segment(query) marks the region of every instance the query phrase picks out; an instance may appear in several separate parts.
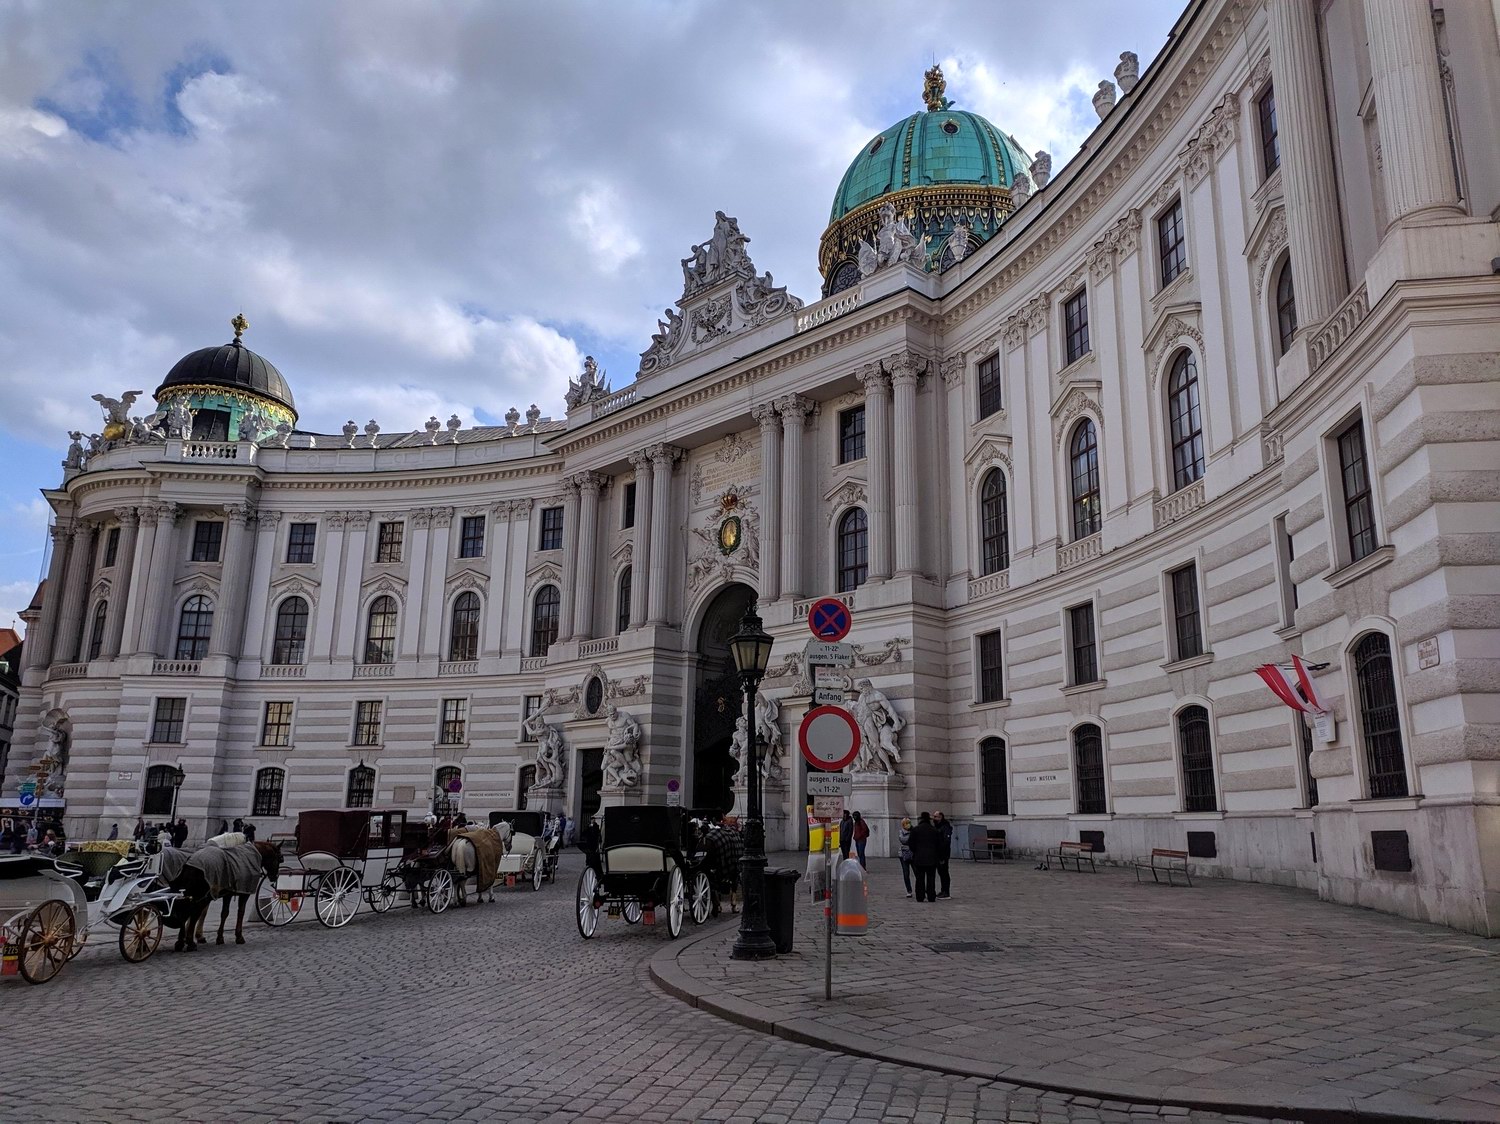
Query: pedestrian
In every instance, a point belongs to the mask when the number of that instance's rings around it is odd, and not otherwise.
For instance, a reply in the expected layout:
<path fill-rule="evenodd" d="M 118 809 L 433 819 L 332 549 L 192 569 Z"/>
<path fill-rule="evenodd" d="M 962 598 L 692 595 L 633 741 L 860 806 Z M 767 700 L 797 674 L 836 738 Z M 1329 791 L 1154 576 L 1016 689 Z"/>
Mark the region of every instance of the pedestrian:
<path fill-rule="evenodd" d="M 241 825 L 241 830 L 244 835 L 247 842 L 255 842 L 256 829 L 253 824 L 245 820 Z"/>
<path fill-rule="evenodd" d="M 843 860 L 847 861 L 850 856 L 850 851 L 853 840 L 853 819 L 850 811 L 846 809 L 843 813 L 839 825 L 839 847 Z"/>
<path fill-rule="evenodd" d="M 587 867 L 593 870 L 600 883 L 604 880 L 600 855 L 600 850 L 602 843 L 602 833 L 596 818 L 591 818 L 580 834 L 578 845 L 585 855 Z"/>
<path fill-rule="evenodd" d="M 854 811 L 853 816 L 853 823 L 852 834 L 858 861 L 862 868 L 867 869 L 866 854 L 866 848 L 870 832 L 869 826 L 859 811 Z"/>
<path fill-rule="evenodd" d="M 912 888 L 910 835 L 912 823 L 909 817 L 903 817 L 898 833 L 899 854 L 906 897 L 910 898 L 914 895 Z"/>
<path fill-rule="evenodd" d="M 912 857 L 910 861 L 916 872 L 916 901 L 921 902 L 935 902 L 935 880 L 939 851 L 939 834 L 932 822 L 930 814 L 924 811 L 920 815 L 918 823 L 910 829 L 908 843 Z"/>
<path fill-rule="evenodd" d="M 184 818 L 180 818 L 177 823 L 171 829 L 171 837 L 173 845 L 176 849 L 181 849 L 185 843 L 189 834 L 189 829 Z"/>
<path fill-rule="evenodd" d="M 138 817 L 133 833 L 133 839 L 139 843 L 146 837 L 146 827 L 143 817 Z"/>
<path fill-rule="evenodd" d="M 119 827 L 118 823 L 113 823 L 107 837 L 108 841 L 114 841 L 119 839 Z"/>
<path fill-rule="evenodd" d="M 934 811 L 933 822 L 939 837 L 937 872 L 939 883 L 938 898 L 950 898 L 950 876 L 949 865 L 951 854 L 953 827 L 941 811 Z"/>

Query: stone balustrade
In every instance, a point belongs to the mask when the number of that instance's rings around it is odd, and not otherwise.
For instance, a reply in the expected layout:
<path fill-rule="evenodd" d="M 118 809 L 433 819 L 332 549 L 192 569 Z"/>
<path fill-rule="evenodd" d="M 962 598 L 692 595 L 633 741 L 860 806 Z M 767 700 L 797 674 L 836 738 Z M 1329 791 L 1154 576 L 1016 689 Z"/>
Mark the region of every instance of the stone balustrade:
<path fill-rule="evenodd" d="M 63 663 L 53 664 L 48 671 L 48 679 L 74 679 L 87 677 L 88 662 L 77 662 L 75 663 Z"/>
<path fill-rule="evenodd" d="M 547 663 L 547 657 L 545 656 L 523 657 L 520 662 L 520 668 L 521 672 L 544 670 Z"/>
<path fill-rule="evenodd" d="M 796 313 L 794 332 L 801 333 L 828 322 L 851 311 L 860 305 L 862 297 L 862 289 L 853 288 L 811 305 Z"/>
<path fill-rule="evenodd" d="M 479 661 L 465 660 L 445 661 L 439 663 L 439 676 L 444 677 L 474 675 L 479 673 Z"/>
<path fill-rule="evenodd" d="M 634 404 L 638 397 L 636 384 L 632 383 L 624 388 L 598 400 L 593 403 L 593 417 L 597 419 L 611 414 Z"/>
<path fill-rule="evenodd" d="M 1005 570 L 971 579 L 968 584 L 967 600 L 971 602 L 1009 589 L 1009 571 Z"/>
<path fill-rule="evenodd" d="M 1102 556 L 1102 533 L 1096 533 L 1078 541 L 1058 546 L 1057 566 L 1059 571 L 1071 568 Z"/>
<path fill-rule="evenodd" d="M 1365 285 L 1361 285 L 1349 295 L 1318 332 L 1309 340 L 1309 357 L 1312 370 L 1316 371 L 1322 367 L 1368 315 L 1369 311 L 1368 293 Z"/>
<path fill-rule="evenodd" d="M 394 677 L 395 667 L 391 664 L 359 664 L 354 666 L 353 678 L 362 679 Z"/>
<path fill-rule="evenodd" d="M 1206 501 L 1205 482 L 1201 478 L 1193 483 L 1165 497 L 1156 500 L 1154 504 L 1154 526 L 1159 529 L 1202 507 Z"/>
<path fill-rule="evenodd" d="M 200 666 L 199 661 L 190 660 L 156 659 L 153 664 L 153 674 L 169 676 L 195 676 L 199 674 Z"/>
<path fill-rule="evenodd" d="M 822 597 L 815 597 L 794 601 L 792 613 L 794 621 L 800 621 L 806 618 L 812 607 Z M 853 612 L 855 606 L 855 594 L 851 591 L 833 596 Z"/>
<path fill-rule="evenodd" d="M 618 650 L 619 644 L 619 636 L 613 636 L 584 642 L 579 646 L 579 658 L 589 658 L 612 653 Z"/>
<path fill-rule="evenodd" d="M 297 664 L 293 665 L 262 665 L 260 672 L 260 679 L 304 678 L 306 670 L 305 665 Z"/>
<path fill-rule="evenodd" d="M 196 461 L 224 461 L 253 460 L 255 446 L 248 442 L 243 445 L 245 456 L 241 457 L 241 444 L 236 442 L 209 442 L 188 440 L 181 444 L 181 459 Z"/>

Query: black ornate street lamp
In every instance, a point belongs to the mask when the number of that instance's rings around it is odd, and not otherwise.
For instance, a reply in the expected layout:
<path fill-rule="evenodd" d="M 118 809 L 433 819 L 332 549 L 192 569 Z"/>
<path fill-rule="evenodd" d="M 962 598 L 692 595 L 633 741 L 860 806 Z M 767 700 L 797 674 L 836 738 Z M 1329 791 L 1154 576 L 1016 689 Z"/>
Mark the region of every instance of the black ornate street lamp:
<path fill-rule="evenodd" d="M 174 771 L 170 779 L 173 789 L 173 795 L 169 819 L 175 824 L 179 791 L 185 779 L 185 772 L 179 765 Z"/>
<path fill-rule="evenodd" d="M 740 874 L 744 900 L 739 932 L 731 954 L 733 959 L 750 960 L 773 958 L 777 953 L 766 919 L 765 906 L 765 874 L 766 864 L 759 740 L 755 721 L 754 700 L 769 663 L 773 639 L 764 629 L 753 602 L 746 611 L 737 633 L 729 639 L 729 644 L 743 688 L 743 706 L 747 729 L 747 819 Z"/>

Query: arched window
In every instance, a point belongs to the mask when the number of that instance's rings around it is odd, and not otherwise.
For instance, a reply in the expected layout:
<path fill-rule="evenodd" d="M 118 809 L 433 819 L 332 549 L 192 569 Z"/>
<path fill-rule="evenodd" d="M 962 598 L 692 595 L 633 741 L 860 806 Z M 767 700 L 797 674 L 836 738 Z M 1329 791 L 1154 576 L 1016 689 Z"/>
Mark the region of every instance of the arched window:
<path fill-rule="evenodd" d="M 253 816 L 277 817 L 281 816 L 285 773 L 282 768 L 268 767 L 257 771 L 256 775 L 252 811 Z"/>
<path fill-rule="evenodd" d="M 369 608 L 364 660 L 365 664 L 389 664 L 394 662 L 397 621 L 397 603 L 391 595 L 382 595 L 374 600 Z"/>
<path fill-rule="evenodd" d="M 1079 814 L 1104 814 L 1106 810 L 1106 799 L 1101 731 L 1096 725 L 1085 725 L 1077 728 L 1073 734 L 1074 762 L 1077 791 L 1077 810 Z"/>
<path fill-rule="evenodd" d="M 197 595 L 188 599 L 181 610 L 175 656 L 176 660 L 200 660 L 207 656 L 213 618 L 212 604 L 206 596 Z"/>
<path fill-rule="evenodd" d="M 868 575 L 868 524 L 865 511 L 857 506 L 844 513 L 838 522 L 836 548 L 837 554 L 837 592 L 849 592 L 864 584 Z"/>
<path fill-rule="evenodd" d="M 1297 322 L 1292 267 L 1289 256 L 1280 269 L 1276 287 L 1277 322 L 1280 354 L 1285 354 L 1297 329 Z"/>
<path fill-rule="evenodd" d="M 1070 446 L 1071 498 L 1072 502 L 1074 541 L 1085 538 L 1099 531 L 1102 523 L 1099 483 L 1097 438 L 1093 422 L 1085 417 L 1075 428 Z"/>
<path fill-rule="evenodd" d="M 1002 738 L 990 737 L 980 742 L 982 815 L 1008 815 L 1008 801 L 1006 767 L 1006 744 Z"/>
<path fill-rule="evenodd" d="M 452 612 L 449 653 L 449 660 L 460 661 L 474 660 L 478 658 L 479 644 L 480 602 L 478 594 L 467 590 L 455 599 Z"/>
<path fill-rule="evenodd" d="M 105 632 L 108 610 L 108 601 L 102 600 L 97 603 L 93 614 L 88 649 L 87 660 L 97 659 L 101 653 Z"/>
<path fill-rule="evenodd" d="M 1184 787 L 1184 810 L 1188 812 L 1209 812 L 1217 810 L 1217 802 L 1209 717 L 1205 707 L 1190 705 L 1177 714 L 1177 729 Z"/>
<path fill-rule="evenodd" d="M 346 792 L 346 806 L 352 808 L 372 807 L 374 800 L 376 777 L 376 769 L 361 764 L 349 771 Z"/>
<path fill-rule="evenodd" d="M 987 575 L 1008 569 L 1009 559 L 1007 493 L 1005 477 L 999 468 L 990 470 L 984 479 L 980 499 L 980 517 L 982 541 L 982 573 Z"/>
<path fill-rule="evenodd" d="M 456 809 L 461 789 L 454 791 L 454 785 L 462 785 L 462 768 L 454 766 L 447 766 L 437 769 L 434 775 L 432 809 L 435 814 L 443 814 Z"/>
<path fill-rule="evenodd" d="M 617 633 L 623 633 L 630 625 L 633 572 L 633 568 L 628 566 L 623 569 L 618 580 L 617 603 Z"/>
<path fill-rule="evenodd" d="M 536 782 L 536 765 L 525 765 L 519 771 L 517 796 L 515 805 L 518 810 L 525 810 L 527 806 L 527 794 L 529 790 Z"/>
<path fill-rule="evenodd" d="M 172 814 L 176 786 L 174 782 L 179 771 L 171 765 L 157 765 L 147 769 L 142 809 L 142 816 L 164 816 Z"/>
<path fill-rule="evenodd" d="M 548 584 L 542 586 L 536 593 L 533 605 L 530 654 L 534 657 L 546 655 L 550 647 L 557 640 L 560 617 L 560 592 L 557 586 Z"/>
<path fill-rule="evenodd" d="M 1361 638 L 1352 653 L 1359 698 L 1360 723 L 1371 798 L 1403 798 L 1409 794 L 1399 711 L 1389 639 L 1382 633 L 1372 632 Z"/>
<path fill-rule="evenodd" d="M 295 665 L 304 663 L 309 614 L 308 602 L 298 595 L 282 600 L 277 610 L 271 663 L 278 665 Z"/>
<path fill-rule="evenodd" d="M 1183 488 L 1201 478 L 1204 471 L 1204 457 L 1198 376 L 1195 360 L 1190 350 L 1182 349 L 1173 362 L 1169 383 L 1168 408 L 1172 447 L 1174 490 Z"/>

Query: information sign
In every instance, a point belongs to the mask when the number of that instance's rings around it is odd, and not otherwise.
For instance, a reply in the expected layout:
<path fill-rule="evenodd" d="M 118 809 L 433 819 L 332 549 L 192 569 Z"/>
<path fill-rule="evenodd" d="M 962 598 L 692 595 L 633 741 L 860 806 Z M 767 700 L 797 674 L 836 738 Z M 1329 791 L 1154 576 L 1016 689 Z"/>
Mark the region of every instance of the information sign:
<path fill-rule="evenodd" d="M 841 770 L 857 757 L 860 745 L 860 733 L 857 723 L 848 712 L 837 706 L 826 705 L 813 708 L 802 719 L 798 732 L 799 747 L 804 758 L 815 768 L 832 771 Z"/>
<path fill-rule="evenodd" d="M 18 802 L 21 808 L 30 808 L 36 804 L 37 798 L 34 793 L 23 793 L 19 794 Z"/>
<path fill-rule="evenodd" d="M 814 796 L 813 801 L 813 814 L 815 818 L 827 821 L 836 820 L 842 817 L 844 809 L 844 798 L 840 796 Z"/>
<path fill-rule="evenodd" d="M 826 597 L 814 602 L 809 611 L 808 622 L 810 630 L 815 637 L 823 641 L 840 641 L 847 635 L 852 624 L 852 615 L 848 607 L 836 598 Z"/>
<path fill-rule="evenodd" d="M 845 700 L 845 691 L 841 688 L 815 688 L 813 694 L 813 703 L 817 706 L 842 704 Z"/>
<path fill-rule="evenodd" d="M 808 642 L 805 648 L 805 657 L 810 666 L 819 664 L 843 667 L 852 667 L 854 662 L 854 654 L 852 646 L 844 643 L 837 643 L 814 640 Z"/>
<path fill-rule="evenodd" d="M 852 794 L 852 776 L 841 772 L 823 772 L 809 774 L 807 778 L 807 791 L 810 796 L 832 796 L 847 797 Z"/>

